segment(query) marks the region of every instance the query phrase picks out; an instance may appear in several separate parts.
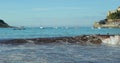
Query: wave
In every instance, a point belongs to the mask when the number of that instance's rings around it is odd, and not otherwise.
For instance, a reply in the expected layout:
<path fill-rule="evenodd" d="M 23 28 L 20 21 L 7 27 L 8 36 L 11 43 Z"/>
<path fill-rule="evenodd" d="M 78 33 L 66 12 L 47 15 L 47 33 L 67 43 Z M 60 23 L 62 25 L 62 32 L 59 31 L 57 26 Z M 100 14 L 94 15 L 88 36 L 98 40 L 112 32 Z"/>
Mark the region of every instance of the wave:
<path fill-rule="evenodd" d="M 120 45 L 120 36 L 118 35 L 114 35 L 116 36 L 110 36 L 109 38 L 103 39 L 102 38 L 102 42 L 105 44 L 112 45 Z"/>

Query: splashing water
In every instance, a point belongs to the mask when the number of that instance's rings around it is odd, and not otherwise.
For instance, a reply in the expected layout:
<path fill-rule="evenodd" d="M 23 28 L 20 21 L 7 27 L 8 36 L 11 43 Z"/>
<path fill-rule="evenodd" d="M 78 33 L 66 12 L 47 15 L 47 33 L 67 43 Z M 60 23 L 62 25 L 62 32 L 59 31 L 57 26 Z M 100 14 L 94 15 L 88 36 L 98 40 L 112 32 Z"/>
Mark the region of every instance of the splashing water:
<path fill-rule="evenodd" d="M 104 39 L 101 41 L 105 44 L 112 45 L 118 45 L 119 47 L 120 43 L 120 36 L 116 35 L 114 36 L 110 36 L 110 38 Z"/>
<path fill-rule="evenodd" d="M 113 47 L 101 45 L 87 46 L 82 46 L 78 44 L 73 44 L 62 42 L 64 43 L 54 43 L 46 44 L 36 45 L 32 42 L 34 41 L 27 41 L 29 42 L 28 44 L 18 45 L 4 45 L 0 44 L 0 63 L 119 63 L 120 61 L 120 47 Z M 104 34 L 108 33 L 113 34 L 118 34 L 120 31 L 120 29 L 100 29 L 82 28 L 57 28 L 57 30 L 52 28 L 26 28 L 26 30 L 14 30 L 10 28 L 11 29 L 0 29 L 0 39 L 5 39 L 22 38 L 31 38 L 48 37 L 53 37 L 70 36 L 76 36 L 86 34 Z M 119 44 L 120 38 L 119 36 L 111 36 L 110 38 L 103 40 L 103 43 L 116 45 Z"/>
<path fill-rule="evenodd" d="M 73 44 L 67 43 L 67 44 L 63 42 L 64 43 L 57 43 L 45 44 L 39 45 L 31 44 L 27 44 L 15 46 L 9 45 L 1 45 L 0 48 L 0 63 L 102 63 L 100 62 L 105 63 L 110 63 L 112 62 L 116 63 L 120 62 L 120 48 L 118 47 L 101 46 L 81 46 L 77 44 Z"/>

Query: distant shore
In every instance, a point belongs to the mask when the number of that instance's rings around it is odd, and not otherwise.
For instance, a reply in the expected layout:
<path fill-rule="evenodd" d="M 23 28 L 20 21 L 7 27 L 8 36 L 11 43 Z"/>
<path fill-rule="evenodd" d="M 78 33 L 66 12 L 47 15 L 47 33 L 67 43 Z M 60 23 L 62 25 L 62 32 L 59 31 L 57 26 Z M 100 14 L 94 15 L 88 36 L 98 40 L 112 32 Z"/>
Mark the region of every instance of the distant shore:
<path fill-rule="evenodd" d="M 100 22 L 95 22 L 93 26 L 95 28 L 101 28 L 99 27 L 104 28 L 120 28 L 120 7 L 117 8 L 117 9 L 113 11 L 109 11 L 108 14 L 105 19 L 98 21 Z"/>

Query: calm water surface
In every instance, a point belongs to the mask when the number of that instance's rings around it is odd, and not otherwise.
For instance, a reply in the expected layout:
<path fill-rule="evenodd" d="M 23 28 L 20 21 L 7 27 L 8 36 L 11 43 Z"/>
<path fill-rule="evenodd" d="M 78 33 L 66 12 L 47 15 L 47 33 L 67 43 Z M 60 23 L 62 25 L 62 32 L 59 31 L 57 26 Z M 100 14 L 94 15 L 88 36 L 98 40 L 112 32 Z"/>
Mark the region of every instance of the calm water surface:
<path fill-rule="evenodd" d="M 16 38 L 33 38 L 48 37 L 54 37 L 69 36 L 74 36 L 86 34 L 108 34 L 106 33 L 113 34 L 120 34 L 120 28 L 113 28 L 109 29 L 105 28 L 99 29 L 94 29 L 90 27 L 56 27 L 58 28 L 52 27 L 46 27 L 42 29 L 39 27 L 34 27 L 32 28 L 27 28 L 24 30 L 14 30 L 11 28 L 0 28 L 0 39 Z"/>

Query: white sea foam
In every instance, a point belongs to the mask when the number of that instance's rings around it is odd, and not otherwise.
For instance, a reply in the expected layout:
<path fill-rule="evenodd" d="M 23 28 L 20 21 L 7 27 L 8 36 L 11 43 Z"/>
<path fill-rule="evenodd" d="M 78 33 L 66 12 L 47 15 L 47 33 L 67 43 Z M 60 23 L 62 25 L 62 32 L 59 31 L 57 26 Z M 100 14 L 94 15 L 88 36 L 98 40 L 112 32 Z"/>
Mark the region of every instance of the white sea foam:
<path fill-rule="evenodd" d="M 44 29 L 44 27 L 40 27 L 40 29 Z"/>
<path fill-rule="evenodd" d="M 114 36 L 110 36 L 110 38 L 103 39 L 102 41 L 104 44 L 113 45 L 120 45 L 120 36 L 116 35 Z"/>

